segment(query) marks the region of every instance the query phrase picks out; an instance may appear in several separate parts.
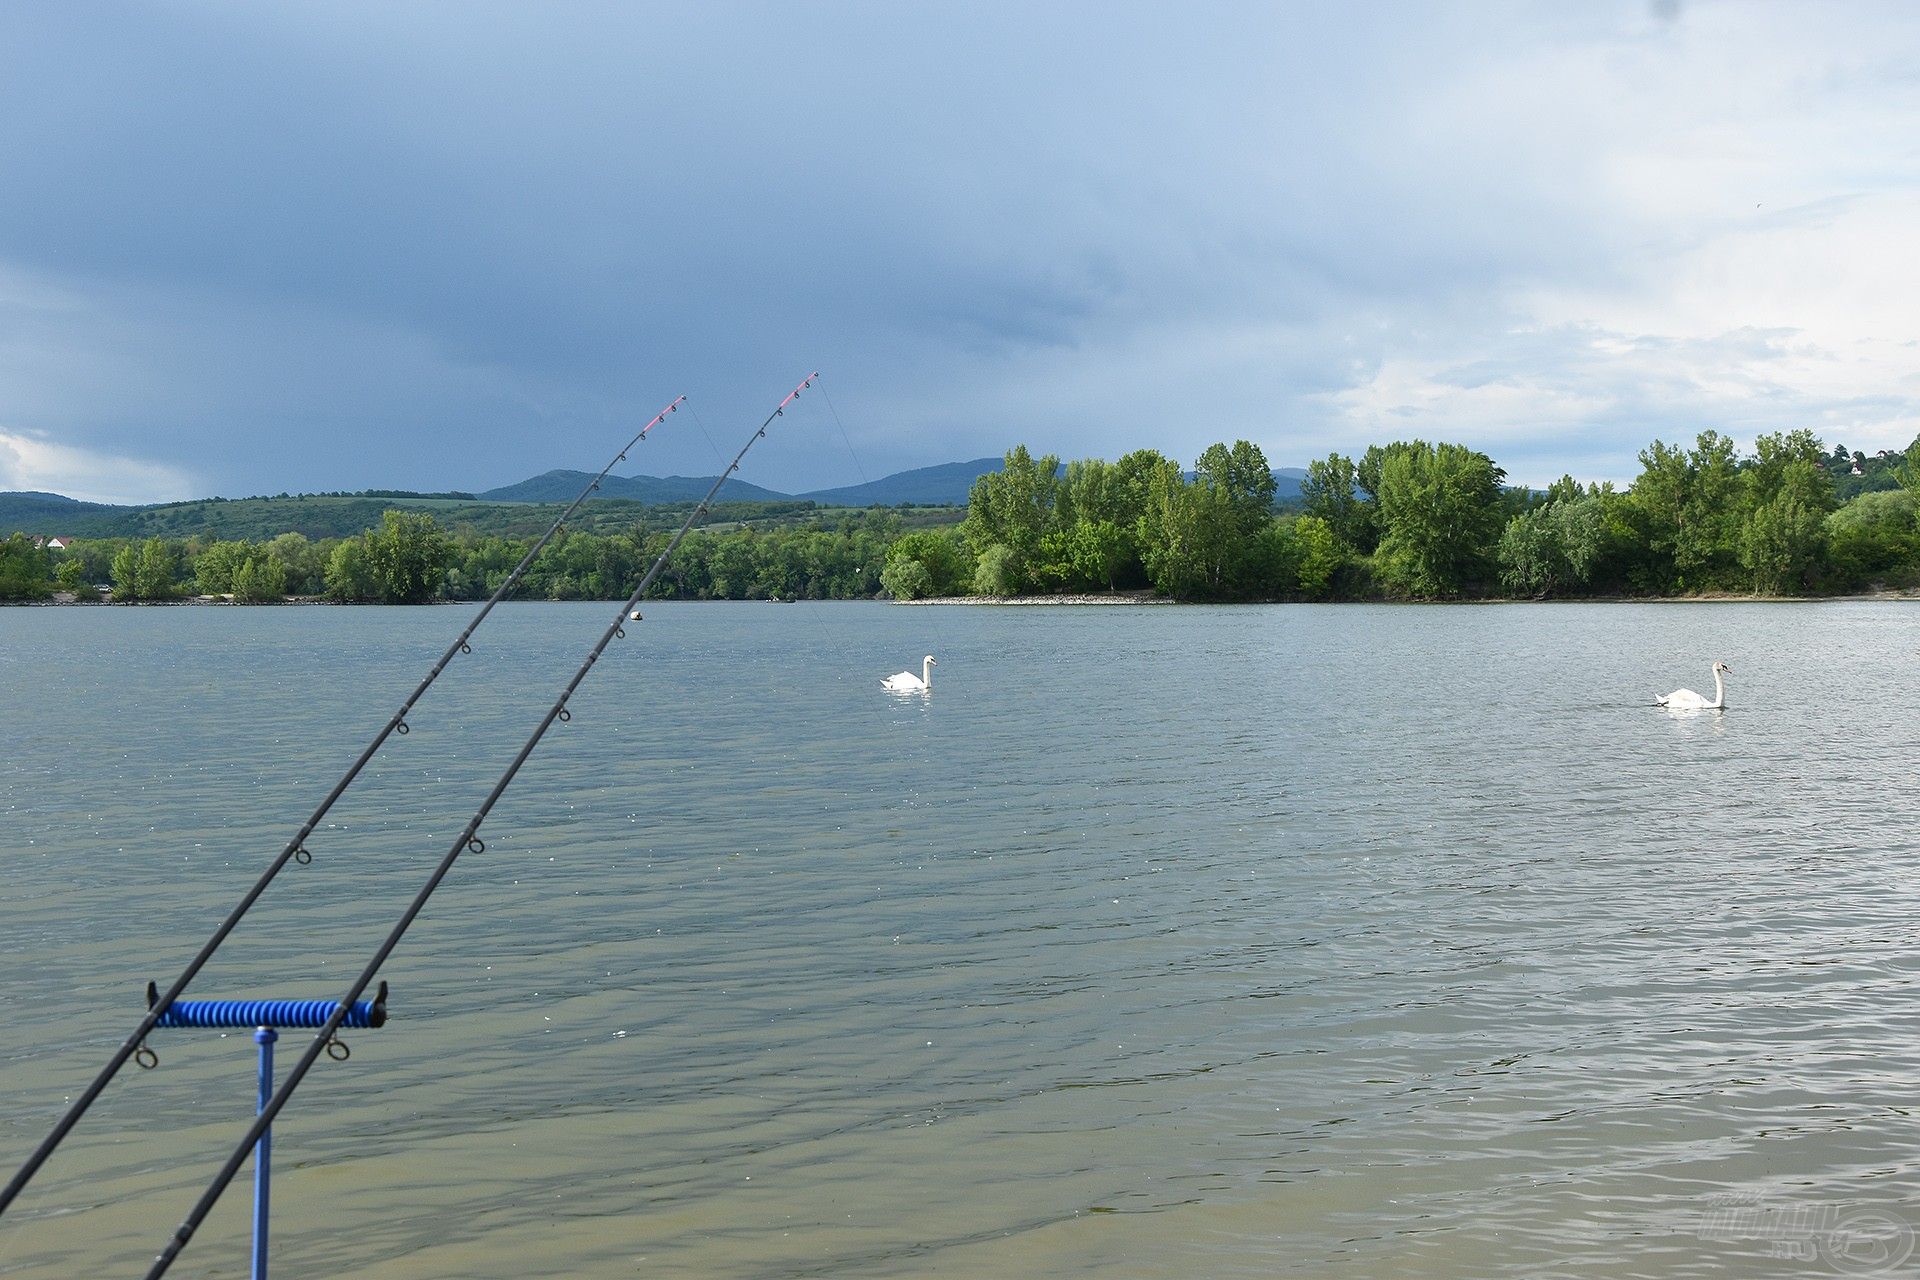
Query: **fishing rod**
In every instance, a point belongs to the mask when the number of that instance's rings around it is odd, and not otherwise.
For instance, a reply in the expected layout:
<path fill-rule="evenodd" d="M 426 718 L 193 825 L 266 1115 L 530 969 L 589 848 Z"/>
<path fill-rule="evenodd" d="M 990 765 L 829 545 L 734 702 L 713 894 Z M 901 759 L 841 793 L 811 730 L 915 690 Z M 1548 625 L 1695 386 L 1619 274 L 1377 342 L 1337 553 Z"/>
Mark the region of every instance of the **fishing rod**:
<path fill-rule="evenodd" d="M 392 734 L 408 734 L 407 715 L 456 655 L 472 653 L 470 640 L 495 606 L 513 590 L 538 555 L 620 461 L 687 398 L 683 394 L 649 420 L 584 488 L 524 556 L 331 789 L 303 825 L 230 912 L 173 983 L 151 1005 L 137 1027 L 0 1192 L 0 1215 L 8 1208 L 129 1059 L 139 1056 L 143 1066 L 152 1066 L 158 1059 L 143 1045 L 146 1038 L 289 861 L 311 862 L 306 840 Z"/>
<path fill-rule="evenodd" d="M 738 468 L 745 455 L 792 402 L 820 376 L 815 371 L 790 392 L 744 444 L 654 562 L 586 656 L 378 948 L 272 1097 L 259 1108 L 255 1121 L 147 1272 L 147 1280 L 159 1280 L 186 1246 L 282 1108 L 320 1056 L 462 853 L 483 853 L 486 847 L 477 832 L 554 722 L 572 719 L 566 704 L 611 642 L 625 635 L 623 625 L 674 552 L 709 507 L 722 486 Z"/>

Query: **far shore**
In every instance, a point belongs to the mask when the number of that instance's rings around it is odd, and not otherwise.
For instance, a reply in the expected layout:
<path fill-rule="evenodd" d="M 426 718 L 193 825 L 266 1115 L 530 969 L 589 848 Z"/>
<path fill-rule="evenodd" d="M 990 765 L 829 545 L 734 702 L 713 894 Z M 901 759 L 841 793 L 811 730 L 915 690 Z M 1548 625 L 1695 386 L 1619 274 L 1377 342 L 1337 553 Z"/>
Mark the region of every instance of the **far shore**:
<path fill-rule="evenodd" d="M 1789 596 L 1715 592 L 1681 596 L 1635 596 L 1617 595 L 1540 598 L 1495 597 L 1453 600 L 1394 600 L 1379 598 L 1360 598 L 1319 601 L 1265 600 L 1218 602 L 1230 607 L 1245 604 L 1280 604 L 1303 603 L 1334 604 L 1448 605 L 1463 606 L 1514 604 L 1537 604 L 1546 605 L 1600 603 L 1624 604 L 1809 603 L 1853 601 L 1920 601 L 1920 587 L 1820 596 L 1799 595 Z M 904 606 L 978 605 L 997 606 L 1104 606 L 1167 605 L 1210 602 L 1183 602 L 1141 591 L 1100 594 L 1073 594 L 1022 596 L 944 596 L 892 602 Z"/>
<path fill-rule="evenodd" d="M 1709 604 L 1742 603 L 1793 604 L 1872 601 L 1920 602 L 1920 588 L 1898 588 L 1844 594 L 1777 596 L 1718 592 L 1681 596 L 1587 596 L 1532 599 L 1497 597 L 1451 600 L 1398 600 L 1363 598 L 1316 601 L 1284 600 L 1250 600 L 1219 602 L 1180 601 L 1143 591 L 1017 596 L 949 596 L 889 601 L 879 597 L 864 597 L 854 601 L 822 600 L 817 603 L 882 602 L 903 606 L 1082 607 L 1163 606 L 1202 604 L 1229 607 L 1251 604 L 1365 604 L 1470 606 L 1512 604 Z M 164 600 L 115 601 L 110 598 L 84 599 L 58 592 L 52 599 L 0 601 L 0 607 L 235 607 L 244 608 L 285 606 L 362 607 L 315 596 L 295 596 L 273 601 L 238 602 L 230 597 L 196 596 Z M 796 603 L 800 600 L 759 598 L 731 600 L 664 600 L 649 603 Z M 522 599 L 510 603 L 567 603 L 612 604 L 614 600 L 577 600 L 560 602 Z M 470 604 L 478 601 L 445 599 L 421 602 L 421 607 Z"/>
<path fill-rule="evenodd" d="M 1159 596 L 1149 591 L 1122 591 L 1107 593 L 1075 593 L 1031 596 L 959 596 L 929 597 L 911 600 L 897 600 L 890 603 L 914 606 L 959 605 L 1044 606 L 1060 605 L 1093 606 L 1168 605 L 1180 603 L 1167 597 Z"/>

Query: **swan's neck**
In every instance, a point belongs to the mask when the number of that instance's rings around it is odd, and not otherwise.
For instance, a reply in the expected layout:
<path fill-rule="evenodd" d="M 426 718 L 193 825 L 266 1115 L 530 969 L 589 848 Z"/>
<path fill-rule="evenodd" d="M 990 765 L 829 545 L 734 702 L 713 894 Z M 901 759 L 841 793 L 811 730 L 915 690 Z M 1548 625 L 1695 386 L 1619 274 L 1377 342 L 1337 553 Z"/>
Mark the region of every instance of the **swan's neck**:
<path fill-rule="evenodd" d="M 931 671 L 932 663 L 931 658 L 923 659 L 923 669 L 922 682 L 926 687 L 930 688 L 931 682 Z"/>
<path fill-rule="evenodd" d="M 1713 671 L 1716 690 L 1716 695 L 1713 707 L 1724 707 L 1724 687 L 1721 673 L 1717 668 Z"/>

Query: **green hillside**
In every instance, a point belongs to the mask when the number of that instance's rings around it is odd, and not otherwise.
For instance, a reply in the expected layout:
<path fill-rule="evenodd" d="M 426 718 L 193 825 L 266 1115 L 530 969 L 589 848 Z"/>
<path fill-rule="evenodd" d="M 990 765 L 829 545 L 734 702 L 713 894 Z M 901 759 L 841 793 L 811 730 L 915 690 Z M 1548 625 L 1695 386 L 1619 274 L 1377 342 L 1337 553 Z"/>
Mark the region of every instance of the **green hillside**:
<path fill-rule="evenodd" d="M 450 497 L 296 495 L 228 500 L 214 499 L 140 507 L 119 507 L 82 503 L 43 494 L 0 494 L 0 538 L 13 532 L 76 538 L 191 538 L 262 541 L 292 531 L 316 540 L 349 536 L 380 524 L 382 512 L 392 509 L 425 511 L 448 529 L 469 529 L 481 536 L 529 537 L 544 531 L 565 503 L 488 502 Z M 627 499 L 596 499 L 585 504 L 569 523 L 577 531 L 607 532 L 678 524 L 694 506 L 693 502 L 648 503 Z M 706 522 L 776 526 L 803 519 L 818 509 L 812 501 L 791 500 L 720 502 Z M 957 522 L 960 511 L 915 511 L 912 526 Z"/>

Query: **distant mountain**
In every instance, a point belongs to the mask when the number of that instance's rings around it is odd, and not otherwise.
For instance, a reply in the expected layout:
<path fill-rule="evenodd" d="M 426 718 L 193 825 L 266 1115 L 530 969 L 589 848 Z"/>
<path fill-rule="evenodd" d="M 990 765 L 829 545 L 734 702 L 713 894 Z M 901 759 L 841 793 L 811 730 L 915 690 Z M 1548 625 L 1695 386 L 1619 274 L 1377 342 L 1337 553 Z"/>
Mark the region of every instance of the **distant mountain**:
<path fill-rule="evenodd" d="M 705 496 L 716 477 L 644 476 L 621 477 L 608 475 L 595 497 L 628 499 L 648 504 L 696 502 Z M 570 503 L 592 478 L 592 473 L 572 470 L 553 470 L 524 481 L 476 494 L 481 501 L 500 502 Z M 728 501 L 791 501 L 791 497 L 734 478 L 721 492 L 720 497 Z"/>
<path fill-rule="evenodd" d="M 538 513 L 538 504 L 569 503 L 592 476 L 588 472 L 557 470 L 467 498 L 451 494 L 412 494 L 390 491 L 230 500 L 213 499 L 135 507 L 86 502 L 47 492 L 0 492 L 0 538 L 16 530 L 52 536 L 198 536 L 260 538 L 294 530 L 315 538 L 343 536 L 378 523 L 381 511 L 393 507 L 430 510 L 445 523 L 463 522 L 519 535 L 548 517 Z M 734 479 L 719 494 L 721 503 L 811 503 L 844 507 L 916 505 L 963 506 L 975 478 L 1002 470 L 1000 458 L 983 458 L 903 471 L 863 484 L 790 495 Z M 652 505 L 695 502 L 709 490 L 713 477 L 609 477 L 596 497 Z M 1274 471 L 1278 503 L 1298 502 L 1304 469 L 1284 468 Z M 588 508 L 617 522 L 633 519 L 617 505 Z"/>
<path fill-rule="evenodd" d="M 858 485 L 807 492 L 797 496 L 825 505 L 860 507 L 877 505 L 892 506 L 902 503 L 960 506 L 965 504 L 971 485 L 980 475 L 999 472 L 1004 467 L 1002 458 L 990 457 L 908 470 Z"/>
<path fill-rule="evenodd" d="M 964 506 L 973 483 L 979 476 L 1003 470 L 1003 459 L 992 457 L 907 470 L 865 484 L 807 492 L 796 496 L 825 505 L 846 506 L 897 505 L 901 503 Z M 1300 468 L 1275 469 L 1276 501 L 1298 500 L 1306 471 Z"/>
<path fill-rule="evenodd" d="M 81 501 L 52 493 L 24 491 L 0 493 L 0 538 L 17 529 L 55 536 L 79 535 L 89 531 L 72 525 L 89 523 L 75 518 L 124 510 L 110 505 Z"/>
<path fill-rule="evenodd" d="M 790 495 L 735 479 L 722 490 L 721 497 L 733 501 L 812 501 L 820 505 L 849 507 L 888 506 L 906 504 L 963 506 L 972 483 L 980 475 L 1001 470 L 1002 462 L 998 457 L 913 469 L 863 484 Z M 713 477 L 608 476 L 596 497 L 628 499 L 650 504 L 696 501 L 711 487 Z M 518 483 L 489 490 L 476 495 L 485 502 L 569 502 L 592 476 L 578 470 L 554 470 Z"/>

